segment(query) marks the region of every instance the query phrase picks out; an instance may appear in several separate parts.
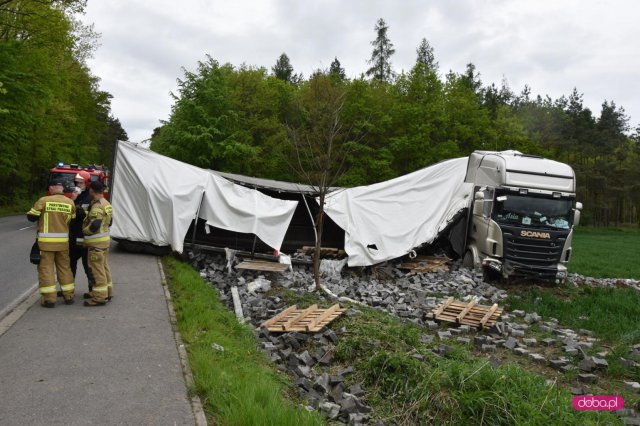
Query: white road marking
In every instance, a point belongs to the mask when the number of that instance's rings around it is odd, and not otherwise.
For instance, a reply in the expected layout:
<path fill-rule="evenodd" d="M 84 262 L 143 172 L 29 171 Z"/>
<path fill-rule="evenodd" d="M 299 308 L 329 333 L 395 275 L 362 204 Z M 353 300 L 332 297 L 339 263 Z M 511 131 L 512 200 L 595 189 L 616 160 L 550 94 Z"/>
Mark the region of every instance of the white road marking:
<path fill-rule="evenodd" d="M 32 228 L 36 225 L 33 225 L 19 229 L 19 231 L 25 230 L 28 229 Z"/>

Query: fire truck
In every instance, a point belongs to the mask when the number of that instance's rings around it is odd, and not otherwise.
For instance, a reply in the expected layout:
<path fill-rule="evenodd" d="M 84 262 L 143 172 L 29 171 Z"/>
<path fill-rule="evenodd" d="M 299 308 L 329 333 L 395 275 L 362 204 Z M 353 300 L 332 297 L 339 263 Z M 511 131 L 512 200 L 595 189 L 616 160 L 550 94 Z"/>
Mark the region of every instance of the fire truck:
<path fill-rule="evenodd" d="M 64 184 L 64 189 L 65 195 L 69 196 L 75 187 L 74 178 L 79 171 L 85 171 L 89 173 L 91 181 L 99 181 L 105 185 L 105 190 L 104 194 L 105 198 L 109 199 L 109 190 L 111 175 L 108 169 L 101 165 L 94 165 L 92 164 L 85 167 L 82 167 L 77 164 L 65 164 L 61 162 L 49 171 L 49 183 L 55 180 L 62 180 Z M 48 191 L 46 195 L 50 195 Z"/>

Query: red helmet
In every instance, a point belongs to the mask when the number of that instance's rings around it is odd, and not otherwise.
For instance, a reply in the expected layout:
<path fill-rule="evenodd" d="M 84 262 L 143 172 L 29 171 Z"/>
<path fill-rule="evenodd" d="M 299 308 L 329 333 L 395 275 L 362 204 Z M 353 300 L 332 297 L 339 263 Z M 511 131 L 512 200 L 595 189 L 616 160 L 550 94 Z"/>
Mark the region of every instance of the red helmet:
<path fill-rule="evenodd" d="M 89 188 L 90 182 L 91 177 L 89 173 L 85 171 L 81 170 L 82 171 L 78 171 L 78 172 L 74 178 L 74 181 L 79 179 L 83 179 L 85 182 L 86 188 Z"/>

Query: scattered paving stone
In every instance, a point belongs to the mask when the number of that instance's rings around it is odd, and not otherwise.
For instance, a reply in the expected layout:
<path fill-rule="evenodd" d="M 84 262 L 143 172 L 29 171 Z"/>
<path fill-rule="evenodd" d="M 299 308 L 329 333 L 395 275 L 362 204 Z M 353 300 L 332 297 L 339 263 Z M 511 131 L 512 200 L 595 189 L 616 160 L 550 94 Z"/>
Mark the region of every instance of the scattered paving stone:
<path fill-rule="evenodd" d="M 537 313 L 533 312 L 534 313 L 526 314 L 524 317 L 524 321 L 529 324 L 535 323 L 539 322 L 541 318 Z"/>
<path fill-rule="evenodd" d="M 325 394 L 329 393 L 330 389 L 329 382 L 329 375 L 326 373 L 321 374 L 323 375 L 318 376 L 318 377 L 313 385 L 313 389 L 323 394 Z"/>
<path fill-rule="evenodd" d="M 555 346 L 556 342 L 556 339 L 550 338 L 546 338 L 542 340 L 543 345 L 551 347 L 551 346 Z"/>
<path fill-rule="evenodd" d="M 567 372 L 572 372 L 577 370 L 577 367 L 573 365 L 569 364 L 566 365 L 561 367 L 560 370 L 566 373 Z"/>
<path fill-rule="evenodd" d="M 369 417 L 367 414 L 357 413 L 350 413 L 348 417 L 348 424 L 351 425 L 362 425 L 366 423 Z"/>
<path fill-rule="evenodd" d="M 338 416 L 340 412 L 340 405 L 326 401 L 319 404 L 319 411 L 326 417 L 330 420 L 335 420 Z"/>
<path fill-rule="evenodd" d="M 516 347 L 518 342 L 517 341 L 515 338 L 511 337 L 509 337 L 505 342 L 503 345 L 506 348 L 512 350 Z"/>
<path fill-rule="evenodd" d="M 576 355 L 580 352 L 579 351 L 576 347 L 570 346 L 565 346 L 564 348 L 564 352 L 569 355 Z"/>
<path fill-rule="evenodd" d="M 626 359 L 621 357 L 620 360 L 620 364 L 626 369 L 632 369 L 640 366 L 636 362 L 635 361 L 629 360 Z"/>
<path fill-rule="evenodd" d="M 502 361 L 493 355 L 489 357 L 489 362 L 493 368 L 498 368 L 502 365 Z"/>
<path fill-rule="evenodd" d="M 487 353 L 492 353 L 496 352 L 496 346 L 492 344 L 483 344 L 481 347 L 481 351 Z"/>
<path fill-rule="evenodd" d="M 437 333 L 440 340 L 446 340 L 452 337 L 451 333 L 448 331 L 440 331 Z"/>
<path fill-rule="evenodd" d="M 529 353 L 528 356 L 532 361 L 542 364 L 546 364 L 546 358 L 542 355 L 538 353 Z"/>
<path fill-rule="evenodd" d="M 305 350 L 302 354 L 298 355 L 298 359 L 305 365 L 311 367 L 315 364 L 315 361 L 311 355 Z"/>
<path fill-rule="evenodd" d="M 356 384 L 354 385 L 353 385 L 348 388 L 350 394 L 355 395 L 355 396 L 360 397 L 364 395 L 364 391 L 361 386 L 360 384 Z"/>
<path fill-rule="evenodd" d="M 513 350 L 513 354 L 514 353 L 517 355 L 525 356 L 526 355 L 530 352 L 529 351 L 523 348 L 517 347 Z"/>
<path fill-rule="evenodd" d="M 549 361 L 551 367 L 555 369 L 560 370 L 560 369 L 568 364 L 568 361 L 564 359 L 553 359 Z"/>
<path fill-rule="evenodd" d="M 333 359 L 334 355 L 334 352 L 332 351 L 327 351 L 318 361 L 319 364 L 324 365 L 329 365 Z"/>
<path fill-rule="evenodd" d="M 525 316 L 525 312 L 521 310 L 515 310 L 511 312 L 514 316 L 523 317 Z"/>
<path fill-rule="evenodd" d="M 456 341 L 463 344 L 469 344 L 471 340 L 470 338 L 466 337 L 458 337 L 457 336 Z"/>
<path fill-rule="evenodd" d="M 295 385 L 300 387 L 306 391 L 309 391 L 311 388 L 311 384 L 309 380 L 307 378 L 303 377 L 298 377 L 294 382 Z"/>
<path fill-rule="evenodd" d="M 537 346 L 537 340 L 534 338 L 524 338 L 523 340 L 524 344 L 528 347 L 532 347 Z"/>
<path fill-rule="evenodd" d="M 419 341 L 423 344 L 428 344 L 432 343 L 434 337 L 431 335 L 427 335 L 425 334 L 421 336 Z"/>
<path fill-rule="evenodd" d="M 592 359 L 595 365 L 595 368 L 600 370 L 604 370 L 608 368 L 609 366 L 607 361 L 603 358 L 592 357 Z"/>
<path fill-rule="evenodd" d="M 429 330 L 433 330 L 439 328 L 439 324 L 438 323 L 434 321 L 429 320 L 425 323 Z"/>
<path fill-rule="evenodd" d="M 583 329 L 578 329 L 577 332 L 578 334 L 586 336 L 593 336 L 593 332 L 589 330 Z"/>
<path fill-rule="evenodd" d="M 585 392 L 583 388 L 581 387 L 571 387 L 570 390 L 572 394 L 576 396 L 580 395 L 584 395 Z"/>
<path fill-rule="evenodd" d="M 631 381 L 624 381 L 625 388 L 631 391 L 640 392 L 640 383 Z"/>
<path fill-rule="evenodd" d="M 514 337 L 524 337 L 525 334 L 523 330 L 511 329 L 510 334 Z"/>
<path fill-rule="evenodd" d="M 416 353 L 414 354 L 412 354 L 411 357 L 419 361 L 424 361 L 425 359 L 425 358 L 422 354 Z"/>
<path fill-rule="evenodd" d="M 587 372 L 591 372 L 592 371 L 596 368 L 596 364 L 593 360 L 592 358 L 586 358 L 579 362 L 578 367 L 581 371 Z"/>
<path fill-rule="evenodd" d="M 579 373 L 578 376 L 579 381 L 583 382 L 584 383 L 590 383 L 594 384 L 598 382 L 598 376 L 595 375 L 590 373 Z"/>
<path fill-rule="evenodd" d="M 311 373 L 311 371 L 310 367 L 303 365 L 299 365 L 295 367 L 294 372 L 297 376 L 302 377 L 310 377 Z"/>
<path fill-rule="evenodd" d="M 640 417 L 627 417 L 622 419 L 623 421 L 623 425 L 628 426 L 639 426 L 640 424 Z"/>

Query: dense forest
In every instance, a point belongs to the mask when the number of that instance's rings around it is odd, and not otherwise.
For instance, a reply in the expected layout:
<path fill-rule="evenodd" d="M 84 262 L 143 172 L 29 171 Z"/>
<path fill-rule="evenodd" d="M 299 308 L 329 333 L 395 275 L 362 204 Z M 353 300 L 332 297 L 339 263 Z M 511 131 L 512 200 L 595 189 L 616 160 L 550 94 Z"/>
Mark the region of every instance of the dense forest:
<path fill-rule="evenodd" d="M 115 140 L 128 138 L 118 120 L 112 116 L 110 108 L 111 95 L 98 87 L 99 79 L 90 72 L 86 62 L 96 47 L 98 36 L 91 26 L 83 25 L 78 18 L 84 11 L 86 0 L 0 0 L 0 189 L 0 206 L 19 203 L 37 194 L 42 194 L 47 170 L 59 162 L 87 164 L 110 164 Z"/>
<path fill-rule="evenodd" d="M 470 63 L 462 72 L 441 72 L 430 43 L 424 38 L 417 48 L 415 65 L 407 72 L 395 73 L 392 64 L 394 48 L 383 19 L 376 24 L 369 70 L 356 78 L 348 78 L 338 59 L 334 59 L 329 69 L 315 71 L 308 79 L 296 73 L 286 54 L 282 54 L 271 69 L 241 65 L 221 64 L 210 56 L 179 80 L 170 118 L 154 131 L 151 147 L 156 151 L 198 166 L 224 171 L 283 180 L 300 181 L 300 175 L 291 164 L 296 152 L 290 138 L 297 122 L 309 116 L 313 104 L 323 102 L 322 83 L 330 80 L 329 91 L 338 91 L 342 101 L 336 109 L 341 131 L 349 134 L 344 159 L 345 166 L 335 184 L 345 186 L 368 184 L 388 179 L 428 166 L 444 159 L 467 155 L 474 150 L 515 150 L 544 156 L 570 164 L 576 170 L 578 181 L 578 200 L 584 202 L 583 224 L 601 226 L 640 223 L 640 128 L 631 131 L 625 111 L 611 100 L 604 100 L 598 116 L 583 104 L 582 95 L 577 89 L 557 99 L 532 95 L 532 89 L 526 86 L 517 94 L 504 81 L 501 85 L 483 83 L 474 65 Z"/>

